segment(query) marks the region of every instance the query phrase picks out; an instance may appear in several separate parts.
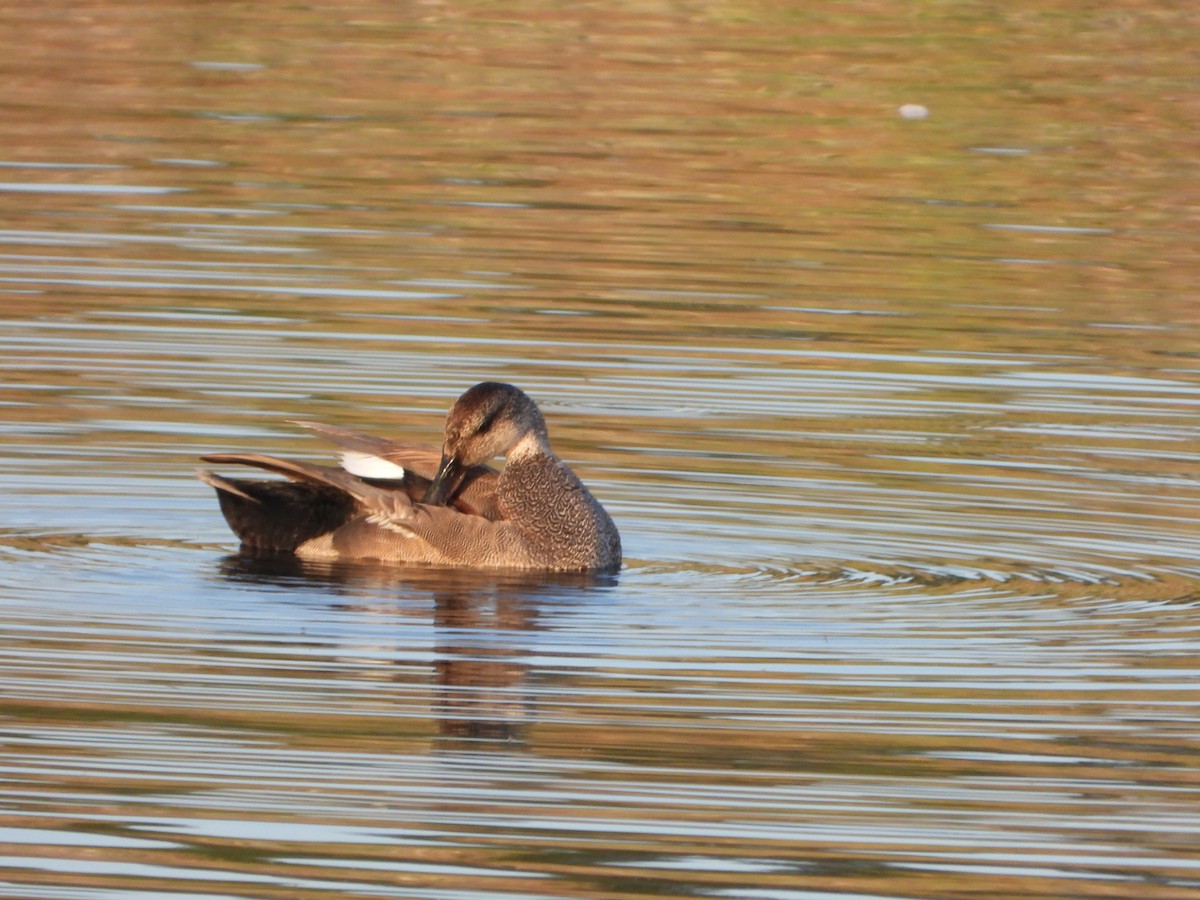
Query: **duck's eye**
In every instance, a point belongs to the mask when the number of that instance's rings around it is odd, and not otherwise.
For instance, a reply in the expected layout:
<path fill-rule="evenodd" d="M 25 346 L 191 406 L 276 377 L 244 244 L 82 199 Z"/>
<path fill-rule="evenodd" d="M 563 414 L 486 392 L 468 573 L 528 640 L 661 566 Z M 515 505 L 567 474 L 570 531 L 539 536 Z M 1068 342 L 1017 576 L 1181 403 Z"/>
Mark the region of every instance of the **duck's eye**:
<path fill-rule="evenodd" d="M 491 429 L 495 422 L 499 413 L 499 409 L 493 409 L 488 413 L 480 423 L 476 430 L 476 434 L 485 434 Z"/>

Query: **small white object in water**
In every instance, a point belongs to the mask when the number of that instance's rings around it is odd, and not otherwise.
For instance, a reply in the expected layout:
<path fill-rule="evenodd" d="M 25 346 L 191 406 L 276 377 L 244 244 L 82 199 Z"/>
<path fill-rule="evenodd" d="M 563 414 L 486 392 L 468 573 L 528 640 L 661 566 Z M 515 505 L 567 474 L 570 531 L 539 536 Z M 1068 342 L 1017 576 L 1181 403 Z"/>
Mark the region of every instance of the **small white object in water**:
<path fill-rule="evenodd" d="M 907 119 L 923 119 L 928 117 L 929 111 L 927 107 L 919 104 L 905 104 L 900 107 L 898 111 L 901 117 Z"/>

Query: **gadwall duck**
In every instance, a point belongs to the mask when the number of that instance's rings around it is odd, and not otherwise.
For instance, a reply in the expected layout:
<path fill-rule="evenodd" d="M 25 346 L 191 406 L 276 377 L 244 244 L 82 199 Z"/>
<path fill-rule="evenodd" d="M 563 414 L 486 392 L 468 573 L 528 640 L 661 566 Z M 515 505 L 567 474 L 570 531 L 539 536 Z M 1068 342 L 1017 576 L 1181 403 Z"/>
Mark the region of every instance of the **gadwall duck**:
<path fill-rule="evenodd" d="M 225 519 L 248 551 L 288 552 L 307 559 L 380 560 L 389 562 L 471 568 L 614 572 L 621 564 L 620 536 L 612 520 L 571 469 L 552 452 L 544 419 L 535 402 L 513 385 L 485 381 L 464 392 L 447 414 L 442 448 L 392 442 L 343 428 L 307 422 L 296 423 L 330 438 L 341 449 L 341 469 L 245 452 L 203 455 L 207 462 L 247 465 L 285 476 L 289 481 L 234 479 L 200 469 L 198 477 L 216 489 Z M 502 471 L 487 464 L 501 454 L 508 460 Z"/>

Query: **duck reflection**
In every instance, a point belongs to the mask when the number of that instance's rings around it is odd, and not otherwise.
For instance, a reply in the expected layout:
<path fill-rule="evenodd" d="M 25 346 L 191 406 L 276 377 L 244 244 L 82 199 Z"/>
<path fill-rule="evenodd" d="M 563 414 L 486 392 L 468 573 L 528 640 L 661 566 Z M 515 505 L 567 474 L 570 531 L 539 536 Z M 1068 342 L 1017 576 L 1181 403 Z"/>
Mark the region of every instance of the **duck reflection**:
<path fill-rule="evenodd" d="M 435 594 L 436 660 L 434 666 L 438 692 L 434 712 L 440 736 L 445 739 L 524 742 L 525 732 L 534 718 L 535 704 L 526 687 L 529 673 L 530 642 L 521 636 L 537 628 L 537 607 L 530 597 L 505 588 L 489 595 L 440 591 Z"/>
<path fill-rule="evenodd" d="M 222 561 L 221 576 L 238 583 L 334 594 L 338 608 L 378 612 L 380 602 L 431 600 L 433 605 L 435 693 L 430 713 L 445 749 L 486 746 L 488 742 L 524 743 L 536 715 L 536 702 L 528 684 L 540 611 L 546 607 L 578 604 L 589 594 L 616 585 L 617 576 L 593 573 L 490 572 L 400 567 L 304 560 L 289 554 L 277 556 L 233 555 Z"/>

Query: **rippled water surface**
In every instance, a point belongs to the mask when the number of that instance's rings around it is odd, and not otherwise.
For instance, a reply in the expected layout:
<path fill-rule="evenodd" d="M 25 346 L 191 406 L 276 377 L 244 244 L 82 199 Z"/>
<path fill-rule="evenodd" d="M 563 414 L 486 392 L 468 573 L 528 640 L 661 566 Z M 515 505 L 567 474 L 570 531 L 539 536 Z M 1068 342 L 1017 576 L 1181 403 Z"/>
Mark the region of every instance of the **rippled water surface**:
<path fill-rule="evenodd" d="M 792 4 L 120 3 L 11 3 L 0 10 L 6 98 L 0 118 L 0 896 L 62 900 L 354 897 L 843 900 L 870 898 L 1200 897 L 1200 326 L 1196 294 L 1195 15 L 1186 4 L 1030 5 L 869 2 L 806 8 Z M 196 467 L 198 453 L 242 449 L 325 460 L 329 449 L 289 422 L 301 417 L 435 443 L 452 398 L 482 379 L 514 381 L 540 401 L 555 443 L 620 523 L 627 563 L 617 577 L 549 579 L 242 559 Z"/>

